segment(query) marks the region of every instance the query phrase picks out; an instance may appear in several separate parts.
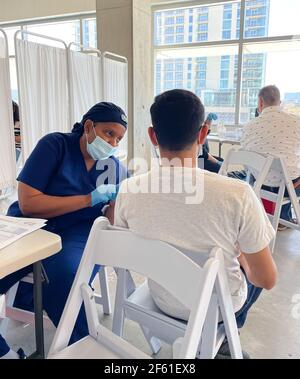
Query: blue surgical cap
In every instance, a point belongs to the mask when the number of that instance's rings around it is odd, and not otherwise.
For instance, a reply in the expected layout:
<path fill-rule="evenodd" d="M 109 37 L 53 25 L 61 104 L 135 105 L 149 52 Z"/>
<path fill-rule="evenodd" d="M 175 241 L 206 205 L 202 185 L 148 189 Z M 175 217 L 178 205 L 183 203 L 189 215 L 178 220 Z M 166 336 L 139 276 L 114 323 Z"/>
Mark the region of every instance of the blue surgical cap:
<path fill-rule="evenodd" d="M 90 120 L 96 123 L 98 122 L 109 123 L 117 123 L 123 125 L 127 130 L 128 124 L 128 119 L 125 113 L 121 108 L 116 105 L 112 103 L 106 102 L 102 102 L 95 105 L 84 115 L 82 120 L 80 124 L 75 124 L 74 127 L 73 132 L 83 134 L 84 125 L 87 120 Z"/>

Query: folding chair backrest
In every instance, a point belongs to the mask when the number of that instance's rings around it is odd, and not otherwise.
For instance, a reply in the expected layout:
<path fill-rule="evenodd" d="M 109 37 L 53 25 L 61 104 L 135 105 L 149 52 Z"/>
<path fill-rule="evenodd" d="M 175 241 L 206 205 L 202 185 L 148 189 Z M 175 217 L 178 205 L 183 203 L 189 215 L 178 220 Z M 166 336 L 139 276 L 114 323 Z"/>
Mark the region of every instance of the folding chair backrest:
<path fill-rule="evenodd" d="M 230 166 L 243 166 L 247 171 L 251 170 L 253 172 L 257 173 L 255 176 L 256 181 L 254 186 L 254 190 L 258 196 L 260 191 L 260 190 L 265 181 L 273 162 L 273 157 L 269 155 L 259 154 L 259 153 L 243 150 L 236 150 L 232 149 L 229 152 L 220 170 L 220 174 L 226 176 L 230 171 Z"/>
<path fill-rule="evenodd" d="M 207 277 L 208 268 L 217 264 L 213 260 L 209 261 L 203 269 L 186 257 L 177 249 L 164 242 L 153 240 L 146 240 L 128 231 L 117 230 L 113 228 L 103 229 L 104 219 L 98 219 L 95 223 L 93 232 L 94 236 L 94 242 L 97 246 L 101 246 L 101 249 L 95 249 L 93 258 L 95 264 L 101 264 L 109 267 L 124 268 L 139 273 L 152 280 L 158 283 L 181 302 L 188 308 L 192 308 L 199 293 Z M 178 287 L 178 278 L 184 277 L 185 281 Z M 167 267 L 172 267 L 172 270 L 166 270 Z"/>
<path fill-rule="evenodd" d="M 273 157 L 273 161 L 270 170 L 270 172 L 280 178 L 279 191 L 276 193 L 263 189 L 261 191 L 261 197 L 270 201 L 274 203 L 275 207 L 274 214 L 270 216 L 273 226 L 276 231 L 279 222 L 287 226 L 289 226 L 295 229 L 300 230 L 300 212 L 299 201 L 295 191 L 294 185 L 290 176 L 288 170 L 286 163 L 283 157 Z M 291 203 L 292 205 L 298 221 L 298 224 L 294 224 L 288 221 L 280 220 L 281 209 L 283 205 L 288 204 L 286 203 Z M 289 199 L 285 198 L 285 191 L 289 192 L 288 193 Z"/>
<path fill-rule="evenodd" d="M 111 227 L 107 219 L 99 218 L 94 224 L 66 306 L 57 333 L 49 354 L 66 347 L 72 332 L 82 301 L 81 290 L 83 283 L 88 283 L 95 264 L 131 270 L 155 281 L 192 311 L 178 357 L 183 358 L 191 358 L 195 357 L 216 279 L 219 267 L 219 262 L 217 258 L 210 258 L 203 269 L 175 248 L 163 242 L 143 239 L 129 232 Z"/>

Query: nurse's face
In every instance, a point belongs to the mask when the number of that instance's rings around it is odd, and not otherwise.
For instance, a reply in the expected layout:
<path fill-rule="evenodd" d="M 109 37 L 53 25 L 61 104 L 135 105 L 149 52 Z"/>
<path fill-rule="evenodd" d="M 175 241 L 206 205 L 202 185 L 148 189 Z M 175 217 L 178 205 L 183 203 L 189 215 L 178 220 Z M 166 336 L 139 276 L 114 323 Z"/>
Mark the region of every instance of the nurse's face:
<path fill-rule="evenodd" d="M 126 128 L 122 125 L 117 123 L 95 123 L 93 127 L 93 125 L 88 129 L 90 129 L 88 133 L 89 139 L 89 143 L 91 143 L 96 139 L 95 135 L 101 138 L 114 147 L 117 147 L 123 138 L 126 132 Z"/>

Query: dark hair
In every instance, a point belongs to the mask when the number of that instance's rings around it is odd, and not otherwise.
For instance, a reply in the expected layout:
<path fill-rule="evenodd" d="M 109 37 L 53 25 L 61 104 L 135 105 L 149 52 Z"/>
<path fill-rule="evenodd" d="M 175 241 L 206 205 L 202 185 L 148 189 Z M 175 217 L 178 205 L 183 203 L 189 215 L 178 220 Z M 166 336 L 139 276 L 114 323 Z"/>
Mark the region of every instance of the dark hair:
<path fill-rule="evenodd" d="M 76 123 L 73 128 L 72 133 L 76 133 L 83 136 L 84 130 L 84 126 L 87 120 L 91 120 L 95 123 L 100 122 L 98 123 L 112 122 L 117 123 L 123 125 L 127 129 L 128 125 L 128 121 L 127 117 L 125 113 L 121 108 L 116 105 L 112 103 L 106 102 L 101 102 L 93 106 L 83 117 L 81 123 Z"/>
<path fill-rule="evenodd" d="M 181 151 L 190 146 L 195 142 L 197 138 L 204 121 L 205 111 L 204 107 L 199 98 L 193 93 L 189 91 L 176 89 L 174 90 L 168 91 L 156 97 L 150 111 L 151 112 L 152 122 L 158 141 L 159 145 L 163 148 L 170 151 Z"/>
<path fill-rule="evenodd" d="M 14 124 L 17 124 L 15 123 L 20 121 L 19 111 L 19 107 L 17 103 L 13 101 L 12 103 L 13 107 L 13 118 Z"/>

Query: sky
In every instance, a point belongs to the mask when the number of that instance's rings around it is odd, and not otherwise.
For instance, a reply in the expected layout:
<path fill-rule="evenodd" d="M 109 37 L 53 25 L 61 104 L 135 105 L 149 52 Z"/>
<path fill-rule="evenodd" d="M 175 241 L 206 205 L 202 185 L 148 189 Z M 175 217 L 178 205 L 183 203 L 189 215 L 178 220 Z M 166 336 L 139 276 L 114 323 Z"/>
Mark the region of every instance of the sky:
<path fill-rule="evenodd" d="M 277 84 L 283 93 L 290 92 L 300 92 L 300 76 L 299 72 L 300 68 L 300 41 L 291 45 L 283 44 L 278 46 L 278 52 L 270 52 L 267 57 L 266 76 L 266 84 Z M 271 0 L 269 31 L 269 36 L 280 35 L 300 34 L 300 0 Z M 294 52 L 290 50 L 294 48 Z"/>

